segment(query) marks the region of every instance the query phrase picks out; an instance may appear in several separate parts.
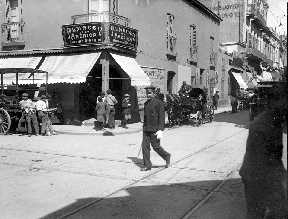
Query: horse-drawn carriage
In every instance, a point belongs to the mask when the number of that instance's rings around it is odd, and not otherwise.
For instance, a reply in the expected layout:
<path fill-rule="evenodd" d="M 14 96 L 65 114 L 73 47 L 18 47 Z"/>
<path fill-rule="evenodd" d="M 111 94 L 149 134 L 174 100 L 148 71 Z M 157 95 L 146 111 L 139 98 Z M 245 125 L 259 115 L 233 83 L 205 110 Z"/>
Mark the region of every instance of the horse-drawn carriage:
<path fill-rule="evenodd" d="M 19 98 L 21 94 L 25 92 L 30 94 L 30 96 L 34 95 L 40 92 L 43 92 L 43 94 L 47 94 L 48 72 L 37 69 L 27 68 L 0 68 L 1 83 L 0 106 L 0 134 L 7 134 L 9 130 L 17 132 L 20 127 L 23 113 L 19 106 Z M 39 77 L 34 77 L 39 74 L 43 75 Z M 41 86 L 42 83 L 45 86 Z M 21 81 L 21 83 L 18 82 Z"/>
<path fill-rule="evenodd" d="M 214 112 L 212 104 L 210 101 L 207 101 L 206 94 L 204 90 L 199 88 L 192 88 L 191 86 L 184 84 L 179 91 L 179 95 L 175 94 L 167 94 L 163 96 L 163 100 L 168 116 L 168 120 L 170 127 L 176 125 L 180 125 L 184 123 L 189 123 L 193 121 L 197 126 L 200 126 L 206 118 L 208 122 L 212 122 L 214 116 Z"/>
<path fill-rule="evenodd" d="M 250 103 L 249 104 L 250 107 L 249 112 L 250 121 L 254 120 L 255 117 L 262 112 L 263 112 L 268 104 L 269 100 L 271 100 L 271 98 L 276 98 L 274 97 L 281 94 L 278 94 L 280 90 L 286 89 L 287 83 L 288 82 L 282 81 L 264 81 L 262 82 L 258 82 L 257 90 L 255 90 L 255 93 L 251 99 Z"/>

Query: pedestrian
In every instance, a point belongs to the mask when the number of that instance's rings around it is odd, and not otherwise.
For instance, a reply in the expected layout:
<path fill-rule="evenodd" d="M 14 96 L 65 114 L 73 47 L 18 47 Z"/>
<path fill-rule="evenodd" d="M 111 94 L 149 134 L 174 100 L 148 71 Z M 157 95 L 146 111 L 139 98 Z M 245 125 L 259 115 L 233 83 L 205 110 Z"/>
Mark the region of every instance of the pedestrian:
<path fill-rule="evenodd" d="M 54 129 L 51 119 L 52 113 L 58 109 L 58 108 L 49 109 L 49 101 L 47 100 L 51 100 L 51 95 L 49 94 L 47 94 L 47 97 L 45 103 L 46 101 L 47 110 L 48 108 L 47 113 L 47 121 L 46 126 L 45 135 L 49 136 L 52 135 L 58 135 L 58 134 Z"/>
<path fill-rule="evenodd" d="M 237 98 L 236 98 L 232 96 L 230 97 L 232 109 L 232 113 L 237 113 L 238 102 Z"/>
<path fill-rule="evenodd" d="M 106 103 L 103 102 L 103 98 L 100 96 L 98 96 L 97 101 L 98 102 L 96 106 L 97 117 L 97 121 L 101 124 L 99 124 L 99 129 L 103 131 L 104 129 L 105 131 L 104 126 L 106 119 L 105 120 L 106 114 L 106 110 L 107 106 Z"/>
<path fill-rule="evenodd" d="M 107 95 L 105 99 L 105 103 L 107 104 L 106 117 L 107 121 L 106 122 L 108 123 L 108 127 L 113 128 L 115 128 L 115 119 L 114 115 L 115 117 L 115 108 L 114 108 L 115 106 L 118 102 L 114 96 L 112 95 L 112 91 L 109 89 L 106 91 Z M 109 126 L 109 122 L 110 116 L 112 120 L 114 117 L 114 120 L 111 121 Z M 109 112 L 113 111 L 112 112 L 112 113 Z M 113 125 L 114 123 L 114 127 Z"/>
<path fill-rule="evenodd" d="M 131 118 L 130 109 L 131 104 L 129 102 L 130 95 L 129 94 L 125 94 L 124 97 L 124 98 L 122 102 L 122 107 L 123 111 L 122 112 L 123 114 L 122 127 L 127 129 L 128 128 L 127 125 L 127 120 L 128 122 Z"/>
<path fill-rule="evenodd" d="M 143 134 L 142 149 L 143 155 L 144 167 L 140 171 L 147 171 L 151 170 L 152 166 L 150 159 L 150 143 L 152 146 L 153 150 L 157 152 L 166 162 L 166 167 L 170 165 L 171 154 L 164 150 L 160 145 L 160 139 L 162 139 L 162 131 L 164 130 L 165 120 L 165 111 L 163 102 L 156 98 L 155 97 L 155 91 L 156 87 L 152 86 L 149 86 L 144 89 L 146 89 L 146 93 L 148 100 L 144 104 L 144 113 Z"/>
<path fill-rule="evenodd" d="M 108 128 L 113 129 L 115 128 L 115 108 L 111 108 L 109 111 L 108 127 Z"/>
<path fill-rule="evenodd" d="M 220 99 L 219 94 L 219 90 L 216 90 L 215 94 L 213 96 L 213 106 L 214 110 L 217 110 L 218 107 L 219 97 Z"/>
<path fill-rule="evenodd" d="M 248 139 L 246 145 L 246 152 L 244 157 L 242 166 L 239 171 L 244 185 L 247 207 L 247 213 L 246 218 L 256 219 L 260 218 L 287 219 L 288 215 L 287 188 L 287 172 L 284 167 L 282 160 L 283 150 L 283 130 L 282 126 L 283 120 L 283 116 L 287 115 L 287 97 L 286 88 L 279 93 L 274 95 L 269 97 L 269 102 L 264 112 L 260 114 L 250 123 Z"/>
<path fill-rule="evenodd" d="M 36 110 L 35 106 L 32 101 L 32 100 L 28 98 L 28 94 L 27 93 L 23 93 L 22 95 L 22 99 L 19 103 L 20 107 L 22 111 L 22 116 L 20 120 L 25 119 L 27 123 L 28 129 L 28 137 L 31 137 L 32 135 L 32 128 L 31 124 L 32 122 L 35 131 L 35 135 L 38 136 L 39 136 L 39 125 L 37 119 Z"/>
<path fill-rule="evenodd" d="M 98 97 L 102 97 L 100 98 L 102 98 L 102 102 L 106 102 L 105 101 L 106 96 L 104 95 L 106 95 L 105 92 L 103 92 L 103 90 L 97 98 L 97 102 L 98 104 L 99 100 Z"/>
<path fill-rule="evenodd" d="M 47 114 L 48 108 L 46 102 L 47 97 L 44 95 L 43 94 L 37 102 L 36 101 L 36 106 L 37 114 L 38 118 L 41 123 L 41 135 L 44 136 L 46 135 L 49 136 L 52 134 L 50 133 L 46 132 L 46 128 L 48 121 L 48 112 Z"/>

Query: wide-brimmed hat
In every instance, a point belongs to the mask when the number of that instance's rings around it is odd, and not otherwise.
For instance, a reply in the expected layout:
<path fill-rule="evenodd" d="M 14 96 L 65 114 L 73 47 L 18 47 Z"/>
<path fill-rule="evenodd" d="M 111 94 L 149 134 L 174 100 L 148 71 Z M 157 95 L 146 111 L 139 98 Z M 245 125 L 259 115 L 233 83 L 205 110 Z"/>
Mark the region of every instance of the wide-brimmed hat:
<path fill-rule="evenodd" d="M 23 97 L 28 97 L 28 94 L 27 93 L 23 93 L 22 96 Z"/>
<path fill-rule="evenodd" d="M 112 94 L 112 92 L 109 88 L 106 92 L 108 94 Z"/>
<path fill-rule="evenodd" d="M 130 97 L 130 95 L 129 94 L 125 94 L 124 97 Z"/>
<path fill-rule="evenodd" d="M 43 95 L 39 98 L 43 99 L 47 99 L 48 98 L 44 95 Z"/>

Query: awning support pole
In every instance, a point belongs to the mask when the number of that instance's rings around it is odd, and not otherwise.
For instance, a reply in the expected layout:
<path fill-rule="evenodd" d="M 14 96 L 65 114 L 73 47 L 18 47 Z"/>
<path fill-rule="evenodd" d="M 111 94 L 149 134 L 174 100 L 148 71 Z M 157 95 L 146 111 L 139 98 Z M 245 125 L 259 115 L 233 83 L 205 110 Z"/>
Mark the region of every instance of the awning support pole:
<path fill-rule="evenodd" d="M 109 60 L 102 59 L 101 58 L 100 63 L 102 66 L 102 91 L 105 92 L 109 89 Z"/>

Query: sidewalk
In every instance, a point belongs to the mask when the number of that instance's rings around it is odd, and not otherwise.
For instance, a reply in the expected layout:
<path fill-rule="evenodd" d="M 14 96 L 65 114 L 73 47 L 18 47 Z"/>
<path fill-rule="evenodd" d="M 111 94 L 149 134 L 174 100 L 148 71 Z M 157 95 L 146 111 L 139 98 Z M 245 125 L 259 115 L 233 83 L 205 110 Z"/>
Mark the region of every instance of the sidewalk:
<path fill-rule="evenodd" d="M 107 128 L 103 131 L 96 131 L 94 128 L 94 123 L 95 119 L 90 119 L 80 126 L 72 125 L 56 125 L 58 124 L 53 125 L 55 129 L 59 134 L 76 135 L 88 135 L 109 136 L 126 134 L 130 134 L 142 131 L 142 129 L 143 123 L 141 122 L 132 124 L 128 124 L 128 129 L 123 128 L 118 126 L 116 124 L 115 129 L 111 129 Z M 224 113 L 229 112 L 231 112 L 231 107 L 223 107 L 216 110 L 215 111 L 215 115 Z"/>

